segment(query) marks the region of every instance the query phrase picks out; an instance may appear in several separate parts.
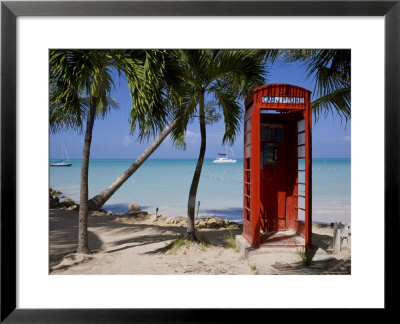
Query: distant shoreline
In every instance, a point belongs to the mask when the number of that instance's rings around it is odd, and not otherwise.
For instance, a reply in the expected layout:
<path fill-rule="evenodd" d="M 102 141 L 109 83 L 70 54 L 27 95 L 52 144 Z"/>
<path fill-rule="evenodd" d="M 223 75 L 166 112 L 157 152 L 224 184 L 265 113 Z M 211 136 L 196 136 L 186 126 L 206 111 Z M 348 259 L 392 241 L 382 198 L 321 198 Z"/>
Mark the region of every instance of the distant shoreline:
<path fill-rule="evenodd" d="M 136 203 L 144 210 L 154 214 L 157 207 L 164 216 L 187 215 L 187 197 L 196 163 L 196 159 L 149 159 L 135 173 L 106 203 L 105 208 L 117 213 L 127 212 L 129 204 Z M 242 223 L 243 215 L 243 160 L 230 164 L 212 164 L 213 159 L 206 159 L 202 171 L 200 183 L 196 200 L 201 202 L 199 216 L 216 216 Z M 313 220 L 329 224 L 336 221 L 349 222 L 351 218 L 351 159 L 327 159 L 315 158 L 313 162 Z M 106 189 L 120 174 L 126 170 L 133 161 L 132 159 L 92 159 L 90 163 L 89 176 L 89 194 L 90 198 Z M 79 200 L 80 177 L 80 170 L 81 160 L 72 160 L 72 166 L 67 168 L 50 168 L 50 186 L 61 191 L 67 196 L 77 201 Z"/>
<path fill-rule="evenodd" d="M 57 190 L 53 188 L 49 188 L 51 193 L 50 200 L 57 198 L 61 204 L 57 207 L 49 207 L 51 208 L 62 209 L 67 210 L 78 210 L 79 204 L 72 199 L 64 196 L 62 192 Z M 123 217 L 127 214 L 129 214 L 129 207 L 127 213 L 117 213 L 109 209 L 105 208 L 100 209 L 102 212 L 108 215 L 113 215 L 119 217 Z M 333 227 L 334 222 L 330 222 L 314 221 L 313 219 L 312 223 L 319 225 L 328 226 Z M 199 220 L 209 218 L 218 218 L 224 220 L 225 218 L 213 215 L 208 216 L 202 216 L 195 219 Z M 169 218 L 183 218 L 186 216 L 178 215 L 173 216 L 162 216 Z M 240 226 L 242 225 L 242 221 L 237 221 L 233 220 L 228 223 L 234 223 Z M 68 205 L 63 207 L 62 203 L 65 201 L 69 201 Z M 61 201 L 58 197 L 64 197 Z M 145 215 L 150 214 L 146 211 L 142 211 L 147 214 Z M 71 209 L 67 208 L 75 206 L 75 207 Z"/>

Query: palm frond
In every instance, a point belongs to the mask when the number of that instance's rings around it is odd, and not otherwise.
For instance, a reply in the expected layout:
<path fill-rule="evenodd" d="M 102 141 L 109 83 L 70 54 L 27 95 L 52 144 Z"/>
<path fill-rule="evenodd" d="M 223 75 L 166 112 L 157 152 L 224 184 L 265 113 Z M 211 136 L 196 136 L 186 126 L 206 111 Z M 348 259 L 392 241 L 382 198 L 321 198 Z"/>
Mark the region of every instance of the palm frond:
<path fill-rule="evenodd" d="M 319 118 L 320 114 L 325 114 L 325 117 L 329 112 L 331 113 L 336 112 L 340 117 L 346 121 L 351 118 L 351 88 L 343 88 L 331 92 L 325 95 L 318 98 L 311 103 L 312 107 L 316 120 Z"/>
<path fill-rule="evenodd" d="M 197 106 L 199 102 L 199 94 L 197 91 L 189 100 L 185 100 L 181 105 L 175 108 L 174 115 L 177 121 L 171 133 L 171 138 L 174 145 L 179 148 L 185 149 L 186 145 L 184 138 L 189 122 L 196 110 Z"/>
<path fill-rule="evenodd" d="M 237 98 L 234 93 L 230 93 L 222 89 L 219 91 L 214 91 L 215 98 L 218 104 L 222 109 L 224 118 L 225 130 L 223 138 L 223 144 L 228 143 L 232 145 L 237 135 L 240 131 L 240 128 L 242 116 L 242 107 L 237 103 L 236 98 Z"/>
<path fill-rule="evenodd" d="M 118 103 L 110 96 L 111 90 L 115 87 L 112 75 L 112 69 L 114 66 L 115 58 L 111 59 L 112 55 L 112 51 L 100 50 L 50 50 L 49 55 L 50 68 L 49 73 L 50 88 L 49 105 L 50 117 L 49 115 L 50 129 L 53 132 L 64 129 L 71 130 L 82 130 L 82 124 L 87 114 L 88 108 L 87 99 L 90 95 L 96 98 L 96 115 L 103 117 L 112 109 L 118 108 Z M 119 71 L 119 65 L 115 68 Z"/>
<path fill-rule="evenodd" d="M 346 49 L 299 49 L 297 50 L 284 50 L 280 53 L 286 62 L 290 62 L 301 61 L 306 67 L 308 77 L 312 77 L 314 81 L 313 97 L 316 97 L 312 103 L 316 120 L 322 112 L 335 112 L 346 121 L 351 118 L 351 99 L 350 95 L 351 83 L 351 51 Z"/>

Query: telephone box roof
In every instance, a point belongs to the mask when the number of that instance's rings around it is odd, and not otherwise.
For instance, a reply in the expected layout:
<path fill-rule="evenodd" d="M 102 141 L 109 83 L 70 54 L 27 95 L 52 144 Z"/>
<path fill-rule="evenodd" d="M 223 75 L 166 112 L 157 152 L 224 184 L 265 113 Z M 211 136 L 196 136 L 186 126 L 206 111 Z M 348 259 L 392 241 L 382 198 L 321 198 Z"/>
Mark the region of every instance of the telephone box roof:
<path fill-rule="evenodd" d="M 304 92 L 302 93 L 311 93 L 311 91 L 307 89 L 295 85 L 287 84 L 283 84 L 277 83 L 279 84 L 273 84 L 263 85 L 252 89 L 249 94 L 245 100 L 245 105 L 246 107 L 251 104 L 253 100 L 256 93 L 261 92 L 267 92 L 275 88 L 279 88 L 285 91 L 286 92 L 292 92 L 294 91 L 298 93 Z"/>

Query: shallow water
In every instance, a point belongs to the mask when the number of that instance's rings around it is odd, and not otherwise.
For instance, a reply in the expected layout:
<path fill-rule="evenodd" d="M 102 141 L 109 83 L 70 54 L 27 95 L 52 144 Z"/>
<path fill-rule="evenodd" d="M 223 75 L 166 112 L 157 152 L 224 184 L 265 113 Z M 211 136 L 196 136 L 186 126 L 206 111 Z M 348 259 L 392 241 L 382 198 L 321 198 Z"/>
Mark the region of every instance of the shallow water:
<path fill-rule="evenodd" d="M 188 193 L 196 163 L 196 159 L 148 159 L 134 174 L 114 195 L 105 205 L 105 209 L 120 213 L 128 211 L 128 204 L 138 203 L 142 209 L 155 214 L 155 209 L 159 207 L 159 214 L 170 216 L 186 216 Z M 312 189 L 313 195 L 313 221 L 328 223 L 336 221 L 350 222 L 351 198 L 351 166 L 350 159 L 313 159 L 313 167 L 312 171 L 313 183 Z M 205 159 L 197 195 L 197 201 L 201 201 L 198 216 L 216 216 L 242 222 L 243 187 L 243 160 L 239 158 L 237 164 L 213 164 L 211 159 Z M 89 198 L 100 192 L 125 170 L 134 161 L 126 159 L 94 159 L 90 161 L 89 176 Z M 63 192 L 65 196 L 79 202 L 79 191 L 81 160 L 71 160 L 72 167 L 50 167 L 50 186 Z"/>

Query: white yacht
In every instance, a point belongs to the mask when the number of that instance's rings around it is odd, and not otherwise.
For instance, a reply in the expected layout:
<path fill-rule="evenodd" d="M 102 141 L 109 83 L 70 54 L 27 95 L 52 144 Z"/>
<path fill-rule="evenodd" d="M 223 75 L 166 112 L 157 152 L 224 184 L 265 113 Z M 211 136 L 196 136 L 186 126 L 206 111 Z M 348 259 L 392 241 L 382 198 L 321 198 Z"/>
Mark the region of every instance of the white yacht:
<path fill-rule="evenodd" d="M 215 163 L 235 163 L 238 161 L 235 159 L 228 158 L 227 150 L 226 148 L 226 153 L 217 153 L 217 158 L 212 162 Z M 233 148 L 230 148 L 233 158 L 234 156 L 232 149 Z"/>

